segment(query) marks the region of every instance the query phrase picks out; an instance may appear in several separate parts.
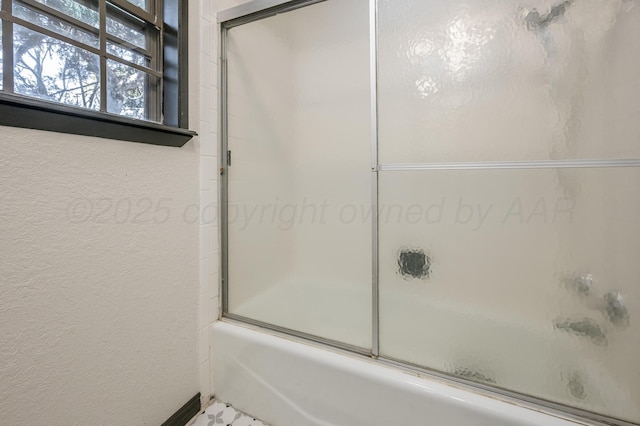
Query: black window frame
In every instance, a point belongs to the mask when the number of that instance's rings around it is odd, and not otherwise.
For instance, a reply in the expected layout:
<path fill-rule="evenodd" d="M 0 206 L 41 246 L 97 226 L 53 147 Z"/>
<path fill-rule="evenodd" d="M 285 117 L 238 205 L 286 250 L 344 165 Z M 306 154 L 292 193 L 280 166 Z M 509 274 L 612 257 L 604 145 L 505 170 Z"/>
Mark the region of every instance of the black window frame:
<path fill-rule="evenodd" d="M 157 120 L 161 118 L 162 123 L 131 118 L 106 112 L 105 101 L 102 97 L 101 112 L 13 93 L 12 78 L 4 79 L 12 85 L 4 84 L 0 94 L 0 126 L 17 127 L 159 145 L 181 147 L 197 134 L 188 129 L 188 26 L 188 0 L 155 0 L 150 12 L 140 8 L 125 0 L 99 0 L 101 21 L 106 20 L 107 3 L 143 19 L 159 31 L 159 40 L 152 44 L 158 54 L 156 68 L 161 71 L 156 74 L 162 80 L 157 95 L 163 98 L 149 106 L 157 109 L 149 115 Z M 3 37 L 13 37 L 13 18 L 11 11 L 14 0 L 2 0 L 2 27 Z M 106 34 L 100 34 L 101 46 L 101 77 L 102 92 L 105 92 L 104 67 L 108 56 L 105 52 Z M 13 74 L 14 70 L 13 51 L 6 48 L 10 43 L 4 43 L 3 68 Z M 50 34 L 44 33 L 58 39 L 64 40 L 56 34 Z M 10 87 L 9 91 L 3 89 Z"/>

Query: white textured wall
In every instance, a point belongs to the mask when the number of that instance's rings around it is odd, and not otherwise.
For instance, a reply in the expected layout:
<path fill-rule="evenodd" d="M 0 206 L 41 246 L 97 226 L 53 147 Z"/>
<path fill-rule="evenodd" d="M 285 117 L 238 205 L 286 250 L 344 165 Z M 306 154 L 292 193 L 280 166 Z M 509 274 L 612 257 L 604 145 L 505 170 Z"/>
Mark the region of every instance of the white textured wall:
<path fill-rule="evenodd" d="M 199 153 L 212 148 L 210 129 L 200 124 L 200 31 L 201 7 L 194 1 L 191 6 L 191 127 L 202 135 L 180 149 L 5 127 L 0 128 L 0 396 L 0 425 L 159 425 L 199 391 L 198 368 L 198 269 L 198 184 Z M 201 304 L 200 316 L 213 317 L 214 304 Z M 86 215 L 85 207 L 92 206 L 94 213 Z"/>

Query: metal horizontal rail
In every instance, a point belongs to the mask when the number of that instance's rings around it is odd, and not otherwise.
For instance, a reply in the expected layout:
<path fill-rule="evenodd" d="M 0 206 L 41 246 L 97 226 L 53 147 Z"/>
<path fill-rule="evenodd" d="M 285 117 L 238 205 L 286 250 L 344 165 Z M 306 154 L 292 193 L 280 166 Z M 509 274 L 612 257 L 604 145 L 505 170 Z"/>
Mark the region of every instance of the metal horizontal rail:
<path fill-rule="evenodd" d="M 231 8 L 227 9 L 218 13 L 218 22 L 220 23 L 228 21 L 251 14 L 263 11 L 268 8 L 274 8 L 290 2 L 292 0 L 256 0 Z"/>
<path fill-rule="evenodd" d="M 377 170 L 384 171 L 409 171 L 432 170 L 468 170 L 491 169 L 542 169 L 565 168 L 591 168 L 614 167 L 640 167 L 640 159 L 595 159 L 589 160 L 581 159 L 579 160 L 551 160 L 529 161 L 493 162 L 427 163 L 394 163 L 380 164 Z"/>
<path fill-rule="evenodd" d="M 105 53 L 104 55 L 107 59 L 115 61 L 126 65 L 146 73 L 158 78 L 163 78 L 163 73 L 159 71 L 154 70 L 129 61 L 109 53 Z"/>
<path fill-rule="evenodd" d="M 126 0 L 108 0 L 108 4 L 115 6 L 139 19 L 147 22 L 158 27 L 162 26 L 162 21 L 157 14 L 150 13 L 147 11 L 131 3 Z"/>
<path fill-rule="evenodd" d="M 107 40 L 119 46 L 135 52 L 140 54 L 150 59 L 151 60 L 155 57 L 152 52 L 146 49 L 142 48 L 119 37 L 107 32 L 106 35 Z"/>
<path fill-rule="evenodd" d="M 290 11 L 314 4 L 322 2 L 327 0 L 254 0 L 254 1 L 240 5 L 230 9 L 223 11 L 218 14 L 218 23 L 223 24 L 225 28 L 229 28 Z"/>

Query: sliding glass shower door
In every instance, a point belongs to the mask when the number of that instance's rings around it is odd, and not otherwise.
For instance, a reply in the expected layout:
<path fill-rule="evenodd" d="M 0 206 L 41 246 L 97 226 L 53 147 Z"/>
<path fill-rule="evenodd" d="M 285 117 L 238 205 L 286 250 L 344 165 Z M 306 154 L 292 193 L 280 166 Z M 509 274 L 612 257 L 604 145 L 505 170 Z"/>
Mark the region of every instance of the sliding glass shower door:
<path fill-rule="evenodd" d="M 228 140 L 230 163 L 228 170 L 228 311 L 231 316 L 238 316 L 368 350 L 371 346 L 371 316 L 372 296 L 370 155 L 371 151 L 368 2 L 364 0 L 340 0 L 324 2 L 231 28 L 227 32 Z"/>
<path fill-rule="evenodd" d="M 222 160 L 224 316 L 358 352 L 385 362 L 432 373 L 479 388 L 599 420 L 640 423 L 640 330 L 636 316 L 640 309 L 640 107 L 640 9 L 636 1 L 448 0 L 370 0 L 254 1 L 223 21 Z"/>
<path fill-rule="evenodd" d="M 380 215 L 380 355 L 485 385 L 495 387 L 630 421 L 640 421 L 640 334 L 634 314 L 640 307 L 640 122 L 637 118 L 640 98 L 640 51 L 636 46 L 640 31 L 640 9 L 635 2 L 451 1 L 378 1 L 378 100 Z"/>

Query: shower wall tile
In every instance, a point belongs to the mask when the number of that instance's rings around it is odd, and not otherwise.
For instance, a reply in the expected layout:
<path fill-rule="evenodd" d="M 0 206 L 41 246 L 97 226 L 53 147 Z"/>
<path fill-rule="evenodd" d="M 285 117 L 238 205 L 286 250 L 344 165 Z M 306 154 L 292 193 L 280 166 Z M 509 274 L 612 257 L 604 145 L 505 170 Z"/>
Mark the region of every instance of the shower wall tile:
<path fill-rule="evenodd" d="M 196 141 L 196 146 L 199 151 L 200 156 L 206 155 L 209 156 L 213 156 L 214 154 L 212 150 L 213 146 L 212 144 L 206 143 L 207 139 L 204 135 L 209 135 L 211 126 L 209 122 L 201 121 L 196 121 L 189 124 L 193 128 L 198 132 L 198 136 L 193 139 Z M 193 113 L 192 112 L 192 116 L 197 114 Z M 200 116 L 199 111 L 197 116 Z"/>
<path fill-rule="evenodd" d="M 200 329 L 206 329 L 210 325 L 213 320 L 213 310 L 214 312 L 212 301 L 208 294 L 210 292 L 206 291 L 200 294 L 200 316 L 199 314 L 200 321 Z"/>
<path fill-rule="evenodd" d="M 200 254 L 202 259 L 202 255 L 210 253 L 211 249 L 210 249 L 212 242 L 212 238 L 201 238 L 200 241 Z M 211 230 L 210 226 L 205 224 L 200 226 L 200 234 L 206 237 Z"/>
<path fill-rule="evenodd" d="M 214 349 L 214 328 L 209 326 L 208 333 L 208 340 L 209 348 L 208 353 L 209 367 L 210 395 L 213 396 L 216 394 L 215 384 L 214 361 L 213 351 Z M 216 303 L 217 301 L 219 305 L 219 299 L 216 299 Z"/>
<path fill-rule="evenodd" d="M 215 321 L 218 319 L 220 312 L 220 297 L 218 296 L 216 297 L 215 297 L 210 300 L 212 307 L 213 311 L 212 312 L 213 321 Z"/>
<path fill-rule="evenodd" d="M 213 5 L 213 1 L 209 0 L 206 0 L 202 2 L 202 18 L 204 22 L 208 23 L 212 22 L 215 23 L 215 19 Z"/>
<path fill-rule="evenodd" d="M 209 277 L 214 278 L 218 275 L 219 269 L 219 251 L 212 251 L 209 253 L 210 271 L 211 275 Z M 212 298 L 218 297 L 217 286 L 212 288 L 212 291 L 210 295 L 211 299 Z M 214 280 L 210 279 L 209 281 L 211 282 Z"/>
<path fill-rule="evenodd" d="M 210 242 L 209 243 L 209 250 L 214 251 L 219 250 L 220 246 L 220 242 L 217 233 L 217 224 L 212 221 L 206 225 L 211 229 L 207 230 L 203 230 L 202 232 L 209 237 Z"/>
<path fill-rule="evenodd" d="M 214 172 L 217 162 L 215 157 L 201 155 L 200 160 L 200 190 L 210 190 L 212 181 L 215 177 Z"/>
<path fill-rule="evenodd" d="M 215 138 L 218 132 L 218 120 L 216 119 L 209 123 L 209 128 L 206 130 Z M 217 116 L 217 101 L 212 108 L 211 111 L 211 115 L 213 116 Z M 215 95 L 217 100 L 217 91 L 216 91 L 214 97 Z"/>
<path fill-rule="evenodd" d="M 200 294 L 208 290 L 211 274 L 211 268 L 210 259 L 207 253 L 203 259 L 201 254 L 200 265 Z"/>
<path fill-rule="evenodd" d="M 209 352 L 210 346 L 209 344 L 210 332 L 208 328 L 202 328 L 199 333 L 199 359 L 209 360 Z"/>
<path fill-rule="evenodd" d="M 211 391 L 210 374 L 209 360 L 207 360 L 199 365 L 199 376 L 201 395 L 201 401 L 205 402 L 210 400 Z M 206 399 L 204 396 L 202 395 L 206 395 Z"/>
<path fill-rule="evenodd" d="M 213 393 L 211 386 L 211 369 L 209 368 L 211 340 L 210 326 L 219 317 L 219 268 L 218 185 L 218 118 L 218 90 L 217 86 L 218 40 L 217 12 L 247 2 L 248 0 L 198 0 L 189 3 L 190 33 L 189 37 L 190 53 L 190 80 L 197 89 L 190 92 L 190 127 L 199 133 L 194 142 L 200 153 L 200 257 L 200 328 L 198 332 L 200 340 L 200 381 L 202 401 L 208 401 Z"/>
<path fill-rule="evenodd" d="M 212 279 L 208 280 L 208 283 L 210 287 L 209 292 L 211 304 L 214 310 L 213 315 L 213 321 L 216 321 L 219 317 L 219 306 L 218 308 L 220 297 L 219 299 L 218 293 L 219 273 L 215 273 L 212 275 Z"/>
<path fill-rule="evenodd" d="M 216 218 L 207 217 L 204 213 L 217 204 L 217 192 L 214 187 L 217 183 L 214 171 L 217 167 L 216 133 L 212 129 L 212 123 L 217 123 L 217 117 L 211 112 L 216 100 L 213 96 L 213 87 L 217 84 L 216 67 L 213 58 L 212 35 L 216 27 L 216 18 L 213 12 L 213 2 L 209 0 L 190 2 L 191 27 L 196 22 L 196 30 L 191 35 L 189 42 L 197 46 L 197 53 L 190 55 L 190 64 L 195 70 L 195 77 L 198 81 L 199 90 L 196 95 L 198 102 L 192 109 L 190 125 L 198 131 L 198 137 L 200 156 L 200 207 L 199 211 L 200 231 L 200 293 L 199 332 L 200 392 L 203 401 L 208 401 L 211 396 L 209 359 L 210 337 L 210 325 L 217 316 L 214 306 L 217 293 L 217 285 L 212 285 L 212 281 L 217 278 L 217 262 L 213 262 L 214 256 L 212 249 L 214 239 L 211 234 L 216 235 L 218 230 Z"/>

